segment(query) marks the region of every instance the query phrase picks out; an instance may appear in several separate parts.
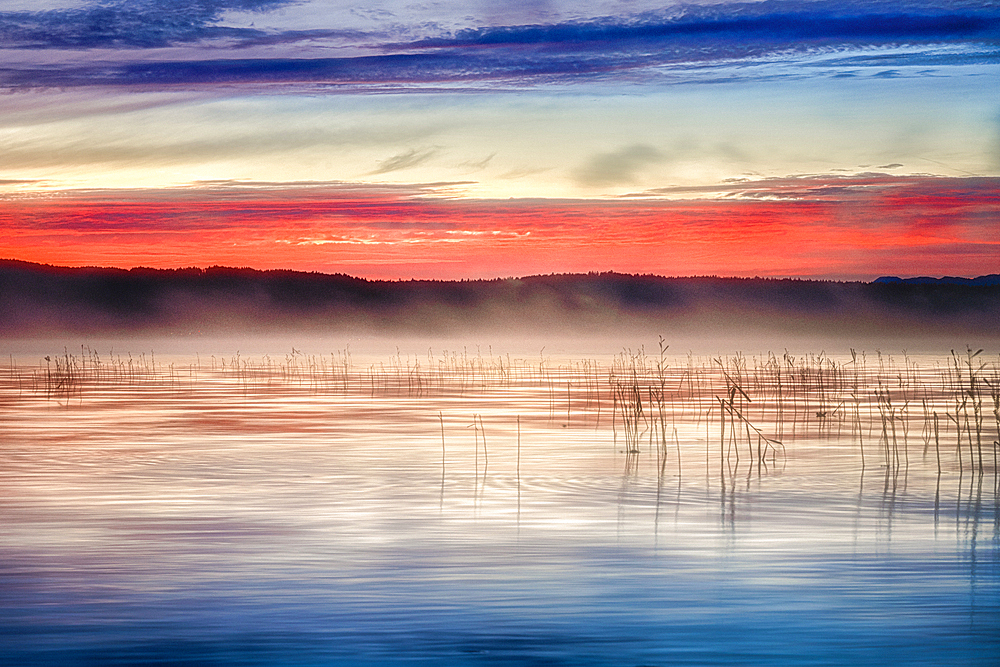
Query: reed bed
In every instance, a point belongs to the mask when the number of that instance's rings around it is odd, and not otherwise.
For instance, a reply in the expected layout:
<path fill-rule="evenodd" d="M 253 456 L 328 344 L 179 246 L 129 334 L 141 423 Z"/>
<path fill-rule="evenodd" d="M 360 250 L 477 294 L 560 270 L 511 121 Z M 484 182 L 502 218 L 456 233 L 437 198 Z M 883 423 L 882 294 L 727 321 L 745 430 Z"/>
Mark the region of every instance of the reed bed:
<path fill-rule="evenodd" d="M 593 359 L 554 362 L 541 350 L 536 358 L 515 357 L 468 349 L 413 355 L 396 354 L 376 363 L 357 363 L 349 348 L 317 356 L 293 348 L 283 356 L 203 356 L 184 364 L 162 362 L 154 353 L 99 352 L 86 346 L 46 356 L 26 365 L 10 357 L 0 369 L 0 381 L 7 395 L 70 403 L 108 392 L 147 390 L 188 392 L 211 383 L 237 387 L 247 395 L 270 393 L 325 393 L 424 401 L 440 430 L 444 449 L 444 420 L 435 400 L 480 400 L 500 392 L 520 392 L 542 406 L 535 417 L 556 426 L 609 431 L 611 444 L 625 453 L 628 466 L 640 455 L 654 456 L 659 474 L 681 470 L 682 452 L 701 442 L 707 465 L 713 459 L 724 476 L 743 466 L 759 470 L 783 464 L 790 444 L 801 438 L 849 438 L 857 446 L 861 470 L 877 466 L 892 474 L 906 469 L 915 457 L 935 462 L 939 475 L 943 469 L 997 474 L 1000 445 L 1000 362 L 970 348 L 921 365 L 906 354 L 895 356 L 851 350 L 849 357 L 835 358 L 825 354 L 696 357 L 671 355 L 662 337 L 655 353 L 627 349 L 604 363 Z M 481 414 L 470 410 L 477 449 L 488 466 L 486 431 Z M 519 425 L 523 415 L 510 415 Z"/>

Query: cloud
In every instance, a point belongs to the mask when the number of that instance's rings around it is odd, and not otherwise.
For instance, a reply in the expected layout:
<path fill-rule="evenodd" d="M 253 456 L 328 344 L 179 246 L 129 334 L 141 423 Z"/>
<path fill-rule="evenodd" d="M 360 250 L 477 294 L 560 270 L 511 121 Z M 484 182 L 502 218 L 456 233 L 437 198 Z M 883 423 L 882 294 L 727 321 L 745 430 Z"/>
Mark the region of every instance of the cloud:
<path fill-rule="evenodd" d="M 0 153 L 3 157 L 4 178 L 46 178 L 47 169 L 102 165 L 130 169 L 146 169 L 162 165 L 190 165 L 229 160 L 258 163 L 262 169 L 246 172 L 211 171 L 211 176 L 270 176 L 275 160 L 296 159 L 296 176 L 315 175 L 307 165 L 327 165 L 335 152 L 341 155 L 335 175 L 360 174 L 379 167 L 377 160 L 405 152 L 410 146 L 431 147 L 453 120 L 444 113 L 415 117 L 392 113 L 398 106 L 371 113 L 371 106 L 360 106 L 369 113 L 340 106 L 345 114 L 334 123 L 325 112 L 328 106 L 307 107 L 299 97 L 290 100 L 274 97 L 252 106 L 227 100 L 206 104 L 184 102 L 175 105 L 169 97 L 150 100 L 150 108 L 131 113 L 118 111 L 112 103 L 106 113 L 76 114 L 70 104 L 68 118 L 51 117 L 39 111 L 40 121 L 33 123 L 28 113 L 18 111 L 16 119 L 0 118 Z M 330 177 L 325 170 L 320 177 Z M 152 106 L 158 100 L 163 106 Z"/>
<path fill-rule="evenodd" d="M 664 155 L 653 147 L 643 144 L 635 144 L 612 152 L 602 153 L 593 156 L 580 168 L 575 171 L 573 175 L 577 183 L 584 186 L 610 186 L 636 183 L 640 171 L 644 166 L 664 161 Z"/>
<path fill-rule="evenodd" d="M 667 15 L 642 17 L 631 21 L 606 18 L 582 22 L 541 25 L 494 26 L 462 30 L 453 36 L 423 40 L 417 44 L 428 46 L 462 45 L 469 46 L 512 44 L 575 44 L 601 42 L 674 41 L 686 44 L 735 42 L 750 43 L 825 40 L 845 42 L 886 43 L 900 40 L 933 42 L 977 38 L 995 38 L 1000 30 L 1000 13 L 993 7 L 973 2 L 956 2 L 940 8 L 914 3 L 895 3 L 891 9 L 877 8 L 865 3 L 855 4 L 829 0 L 799 5 L 773 2 L 689 5 L 669 10 Z"/>
<path fill-rule="evenodd" d="M 291 0 L 114 0 L 110 2 L 91 3 L 81 7 L 33 12 L 0 12 L 0 40 L 6 47 L 35 48 L 161 47 L 183 42 L 222 37 L 256 37 L 262 35 L 261 31 L 245 28 L 229 28 L 217 25 L 226 10 L 265 11 L 291 4 Z"/>
<path fill-rule="evenodd" d="M 522 54 L 476 54 L 442 51 L 339 58 L 266 58 L 165 61 L 146 61 L 38 67 L 0 67 L 0 85 L 12 88 L 98 86 L 158 87 L 183 85 L 214 86 L 233 84 L 265 84 L 322 85 L 352 88 L 376 85 L 381 91 L 394 84 L 407 86 L 456 82 L 471 86 L 483 81 L 520 82 L 526 84 L 568 77 L 577 78 L 595 75 L 603 76 L 621 66 L 632 67 L 629 63 L 623 65 L 605 57 L 535 57 Z"/>
<path fill-rule="evenodd" d="M 459 165 L 462 168 L 474 171 L 479 171 L 485 169 L 497 154 L 495 151 L 481 160 L 469 160 L 464 162 Z"/>
<path fill-rule="evenodd" d="M 994 209 L 998 201 L 995 190 L 1000 183 L 1000 177 L 948 177 L 917 175 L 900 176 L 882 173 L 860 173 L 849 175 L 807 175 L 744 180 L 732 179 L 719 184 L 696 186 L 657 188 L 627 195 L 628 198 L 647 197 L 661 197 L 675 199 L 754 200 L 816 202 L 825 202 L 854 205 L 888 200 L 921 203 L 934 200 L 939 208 L 965 200 Z"/>
<path fill-rule="evenodd" d="M 252 260 L 258 268 L 342 269 L 361 264 L 400 264 L 396 277 L 412 277 L 413 262 L 427 264 L 429 275 L 441 277 L 440 260 L 458 261 L 461 267 L 447 276 L 458 278 L 474 276 L 488 267 L 499 275 L 602 270 L 673 275 L 735 274 L 864 277 L 883 275 L 979 275 L 996 272 L 1000 178 L 895 177 L 883 174 L 851 177 L 804 177 L 723 184 L 710 197 L 682 200 L 460 199 L 448 184 L 406 185 L 369 185 L 361 183 L 308 183 L 220 182 L 161 190 L 70 190 L 39 197 L 37 193 L 0 197 L 0 256 L 56 264 L 127 266 L 244 266 Z M 732 198 L 725 195 L 740 189 L 755 196 Z M 621 253 L 624 243 L 635 251 Z"/>
<path fill-rule="evenodd" d="M 364 32 L 318 23 L 308 30 L 224 26 L 223 19 L 228 10 L 270 11 L 291 4 L 291 0 L 114 0 L 77 8 L 34 12 L 0 12 L 0 45 L 25 49 L 123 49 L 121 59 L 99 63 L 0 66 L 0 83 L 10 87 L 104 85 L 143 86 L 275 83 L 350 86 L 422 85 L 442 83 L 526 85 L 636 77 L 638 73 L 655 80 L 733 81 L 759 76 L 733 67 L 734 61 L 773 58 L 817 75 L 828 69 L 856 74 L 859 67 L 875 68 L 885 76 L 928 76 L 902 68 L 916 63 L 928 67 L 999 61 L 1000 9 L 978 2 L 952 2 L 941 9 L 914 2 L 895 3 L 892 8 L 830 1 L 801 4 L 770 2 L 674 7 L 659 14 L 525 25 L 489 25 L 451 33 L 427 23 L 406 26 L 387 16 L 382 31 Z M 288 50 L 277 47 L 305 42 L 352 46 L 380 54 L 338 58 L 288 57 Z M 183 58 L 140 61 L 124 50 L 168 47 L 190 45 Z M 197 57 L 197 47 L 225 53 L 227 49 L 276 49 L 281 55 L 263 58 Z M 415 32 L 436 35 L 404 42 L 386 42 L 389 36 Z M 821 57 L 791 62 L 794 53 Z M 962 45 L 962 50 L 941 49 L 949 45 Z"/>
<path fill-rule="evenodd" d="M 380 162 L 378 167 L 369 174 L 371 175 L 383 174 L 403 170 L 416 166 L 425 162 L 431 158 L 437 153 L 437 149 L 430 149 L 422 151 L 412 149 L 404 153 L 398 154 Z"/>
<path fill-rule="evenodd" d="M 480 26 L 450 33 L 425 17 L 406 27 L 406 18 L 381 9 L 352 9 L 349 13 L 380 24 L 389 32 L 414 31 L 434 35 L 411 43 L 411 47 L 433 48 L 479 46 L 572 45 L 572 49 L 595 44 L 616 49 L 655 42 L 666 46 L 699 49 L 712 45 L 732 47 L 790 42 L 926 43 L 995 39 L 1000 31 L 1000 12 L 992 3 L 958 0 L 933 6 L 919 0 L 874 4 L 862 1 L 821 0 L 817 2 L 740 2 L 674 5 L 660 11 L 629 15 L 594 17 L 578 21 L 558 21 L 561 12 L 547 0 L 532 0 L 519 3 L 484 3 Z M 224 26 L 226 12 L 266 12 L 303 3 L 299 0 L 90 0 L 79 6 L 37 11 L 0 11 L 0 42 L 8 47 L 39 48 L 159 47 L 208 39 L 293 41 L 349 33 L 337 8 L 319 5 L 309 14 L 315 22 L 308 31 Z M 440 21 L 447 22 L 447 7 L 439 10 Z M 586 16 L 585 6 L 572 14 Z"/>

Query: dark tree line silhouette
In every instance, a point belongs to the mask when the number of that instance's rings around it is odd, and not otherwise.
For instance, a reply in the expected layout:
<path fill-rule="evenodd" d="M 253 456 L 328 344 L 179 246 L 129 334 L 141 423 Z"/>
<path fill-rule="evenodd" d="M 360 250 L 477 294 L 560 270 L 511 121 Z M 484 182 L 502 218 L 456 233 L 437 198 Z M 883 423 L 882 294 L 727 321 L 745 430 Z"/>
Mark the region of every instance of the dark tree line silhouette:
<path fill-rule="evenodd" d="M 1000 277 L 917 279 L 881 278 L 871 283 L 784 279 L 698 277 L 682 278 L 606 273 L 540 275 L 507 279 L 452 281 L 374 281 L 346 275 L 219 267 L 166 270 L 152 269 L 63 268 L 11 260 L 0 261 L 0 335 L 9 336 L 64 333 L 265 331 L 294 328 L 374 332 L 397 331 L 436 333 L 495 327 L 522 330 L 557 328 L 611 331 L 629 324 L 736 327 L 749 325 L 796 330 L 816 328 L 877 332 L 907 329 L 995 335 L 1000 323 Z"/>

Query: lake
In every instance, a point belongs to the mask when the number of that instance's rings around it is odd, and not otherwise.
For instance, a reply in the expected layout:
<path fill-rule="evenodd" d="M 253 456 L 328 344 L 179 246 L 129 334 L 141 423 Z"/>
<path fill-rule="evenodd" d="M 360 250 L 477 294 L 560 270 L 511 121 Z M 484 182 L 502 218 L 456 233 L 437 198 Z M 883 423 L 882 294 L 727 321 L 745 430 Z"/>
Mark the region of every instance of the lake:
<path fill-rule="evenodd" d="M 14 349 L 0 363 L 0 660 L 9 665 L 593 665 L 844 664 L 995 665 L 1000 663 L 1000 519 L 996 467 L 998 359 L 970 350 L 919 355 L 864 353 L 674 355 L 667 349 L 572 354 L 467 348 L 354 353 L 348 347 L 264 352 L 156 352 L 133 343 L 131 348 Z"/>

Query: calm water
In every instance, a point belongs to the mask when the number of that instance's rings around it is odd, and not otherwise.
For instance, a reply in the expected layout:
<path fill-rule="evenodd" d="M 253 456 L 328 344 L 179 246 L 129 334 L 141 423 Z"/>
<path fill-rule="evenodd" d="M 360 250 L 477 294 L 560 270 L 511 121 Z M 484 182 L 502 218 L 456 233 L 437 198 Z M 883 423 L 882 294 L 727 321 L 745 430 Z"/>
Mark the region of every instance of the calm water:
<path fill-rule="evenodd" d="M 784 360 L 784 403 L 746 371 L 742 412 L 763 437 L 782 441 L 758 460 L 756 432 L 746 443 L 746 425 L 720 433 L 719 400 L 726 398 L 740 361 L 674 358 L 518 359 L 447 354 L 360 359 L 343 353 L 265 357 L 157 357 L 78 351 L 73 358 L 12 357 L 0 370 L 0 663 L 14 665 L 290 665 L 443 664 L 610 665 L 825 664 L 996 665 L 1000 660 L 1000 533 L 996 474 L 989 443 L 997 437 L 989 394 L 982 397 L 984 464 L 957 457 L 953 397 L 946 393 L 948 357 L 866 362 L 859 386 L 853 386 L 850 358 Z M 642 411 L 632 440 L 621 415 L 635 405 L 615 399 L 614 379 L 639 387 Z M 891 448 L 882 434 L 879 392 L 888 391 L 898 432 Z M 938 445 L 927 428 L 934 410 L 940 411 Z M 652 389 L 665 390 L 659 411 Z"/>

